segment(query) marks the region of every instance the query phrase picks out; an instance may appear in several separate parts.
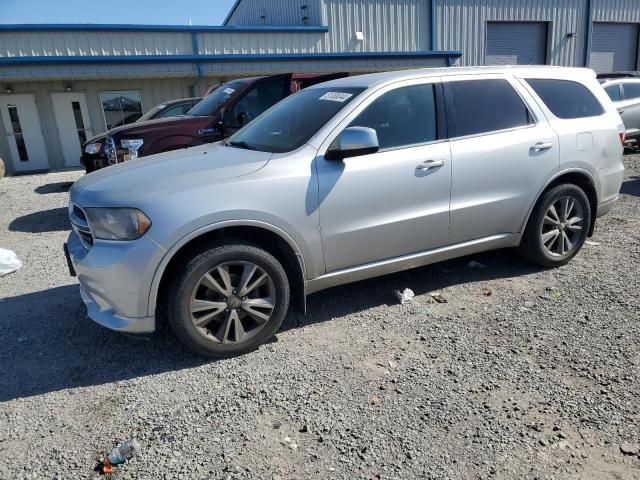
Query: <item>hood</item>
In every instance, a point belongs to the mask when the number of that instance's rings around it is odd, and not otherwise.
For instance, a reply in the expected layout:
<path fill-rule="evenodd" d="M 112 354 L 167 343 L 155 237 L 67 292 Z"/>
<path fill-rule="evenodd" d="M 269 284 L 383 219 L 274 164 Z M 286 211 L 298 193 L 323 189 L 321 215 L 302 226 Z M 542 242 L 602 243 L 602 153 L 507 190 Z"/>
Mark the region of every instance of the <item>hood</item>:
<path fill-rule="evenodd" d="M 163 153 L 111 166 L 86 175 L 75 182 L 70 191 L 70 199 L 82 206 L 138 206 L 160 195 L 201 184 L 218 182 L 249 174 L 265 166 L 272 156 L 270 152 L 260 152 L 228 147 L 218 144 L 208 144 L 200 146 Z"/>
<path fill-rule="evenodd" d="M 181 117 L 170 117 L 138 122 L 115 128 L 107 132 L 111 136 L 121 136 L 132 137 L 139 135 L 152 134 L 157 131 L 164 132 L 171 129 L 188 125 L 199 126 L 202 124 L 202 129 L 205 125 L 209 125 L 216 119 L 212 116 L 202 117 L 183 116 Z"/>

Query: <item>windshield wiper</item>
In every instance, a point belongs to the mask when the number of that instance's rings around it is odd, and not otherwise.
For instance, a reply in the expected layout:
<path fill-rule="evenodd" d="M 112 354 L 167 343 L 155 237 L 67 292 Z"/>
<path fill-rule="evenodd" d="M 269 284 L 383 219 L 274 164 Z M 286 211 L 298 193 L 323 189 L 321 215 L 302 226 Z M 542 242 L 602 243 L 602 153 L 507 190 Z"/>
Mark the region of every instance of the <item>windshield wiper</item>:
<path fill-rule="evenodd" d="M 232 146 L 232 147 L 244 149 L 253 151 L 258 150 L 255 146 L 249 144 L 243 141 L 227 141 L 224 146 Z"/>

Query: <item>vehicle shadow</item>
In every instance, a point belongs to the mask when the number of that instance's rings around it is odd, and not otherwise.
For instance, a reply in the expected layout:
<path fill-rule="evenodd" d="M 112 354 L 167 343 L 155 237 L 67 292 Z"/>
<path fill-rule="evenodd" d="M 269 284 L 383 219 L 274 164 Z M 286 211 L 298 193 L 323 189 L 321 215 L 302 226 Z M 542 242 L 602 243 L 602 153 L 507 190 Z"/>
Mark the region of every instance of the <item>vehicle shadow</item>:
<path fill-rule="evenodd" d="M 484 282 L 500 278 L 513 278 L 538 272 L 542 269 L 523 260 L 511 249 L 504 249 L 465 257 L 359 282 L 332 288 L 309 296 L 307 302 L 307 314 L 303 315 L 295 311 L 288 316 L 282 328 L 284 330 L 327 321 L 342 316 L 381 305 L 395 305 L 399 303 L 394 293 L 397 290 L 412 289 L 417 296 L 439 291 L 454 285 Z M 469 263 L 472 259 L 484 265 L 484 268 L 470 268 Z"/>
<path fill-rule="evenodd" d="M 197 366 L 210 361 L 188 351 L 166 330 L 147 336 L 133 336 L 111 331 L 96 324 L 86 317 L 86 311 L 79 296 L 78 285 L 74 284 L 0 300 L 0 311 L 2 315 L 0 326 L 0 402 L 16 398 L 25 397 L 72 388 L 104 384 Z"/>
<path fill-rule="evenodd" d="M 620 192 L 623 194 L 640 197 L 640 176 L 632 176 L 630 180 L 623 182 Z"/>
<path fill-rule="evenodd" d="M 133 336 L 107 330 L 88 319 L 78 292 L 78 286 L 74 284 L 0 300 L 0 311 L 3 319 L 0 323 L 0 401 L 42 394 L 72 388 L 99 385 L 200 366 L 212 361 L 187 351 L 166 327 L 149 336 Z M 394 305 L 398 303 L 393 291 L 410 288 L 418 295 L 434 292 L 453 285 L 488 281 L 497 278 L 516 277 L 533 273 L 541 270 L 521 260 L 509 249 L 459 259 L 330 289 L 309 297 L 307 316 L 292 309 L 281 330 L 289 330 L 332 320 L 348 314 L 382 305 Z M 486 268 L 470 268 L 468 264 L 472 259 L 484 264 Z"/>
<path fill-rule="evenodd" d="M 63 193 L 68 192 L 74 182 L 55 182 L 52 183 L 41 185 L 35 188 L 34 191 L 35 193 L 42 194 Z"/>
<path fill-rule="evenodd" d="M 71 230 L 71 226 L 68 217 L 68 209 L 64 207 L 36 212 L 15 218 L 9 225 L 9 230 L 15 232 L 40 233 Z"/>

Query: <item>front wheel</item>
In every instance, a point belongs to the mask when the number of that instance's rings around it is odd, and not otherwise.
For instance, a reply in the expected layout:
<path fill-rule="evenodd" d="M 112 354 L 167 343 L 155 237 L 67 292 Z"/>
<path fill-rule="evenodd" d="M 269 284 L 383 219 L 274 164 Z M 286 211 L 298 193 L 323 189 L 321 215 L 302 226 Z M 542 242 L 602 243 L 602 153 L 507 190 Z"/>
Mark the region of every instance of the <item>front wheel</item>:
<path fill-rule="evenodd" d="M 544 193 L 536 205 L 527 225 L 523 239 L 518 251 L 524 258 L 544 267 L 557 267 L 568 263 L 581 249 L 587 237 L 591 221 L 591 210 L 589 201 L 583 190 L 574 184 L 564 184 L 555 187 Z"/>
<path fill-rule="evenodd" d="M 290 294 L 288 278 L 281 264 L 268 252 L 254 245 L 238 241 L 229 241 L 224 244 L 196 252 L 187 259 L 182 273 L 176 276 L 169 290 L 168 315 L 173 329 L 180 340 L 197 353 L 214 358 L 227 357 L 249 352 L 267 341 L 276 333 L 283 321 L 288 309 Z"/>

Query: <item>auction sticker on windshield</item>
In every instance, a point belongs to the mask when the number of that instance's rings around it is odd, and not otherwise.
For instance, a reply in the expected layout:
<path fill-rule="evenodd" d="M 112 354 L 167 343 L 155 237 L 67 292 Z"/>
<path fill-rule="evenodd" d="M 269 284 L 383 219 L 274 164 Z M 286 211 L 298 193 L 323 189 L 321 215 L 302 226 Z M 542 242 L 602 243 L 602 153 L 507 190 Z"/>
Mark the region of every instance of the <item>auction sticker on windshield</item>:
<path fill-rule="evenodd" d="M 354 95 L 349 93 L 335 92 L 327 92 L 318 99 L 323 100 L 338 102 L 342 103 L 344 102 L 353 96 Z"/>

